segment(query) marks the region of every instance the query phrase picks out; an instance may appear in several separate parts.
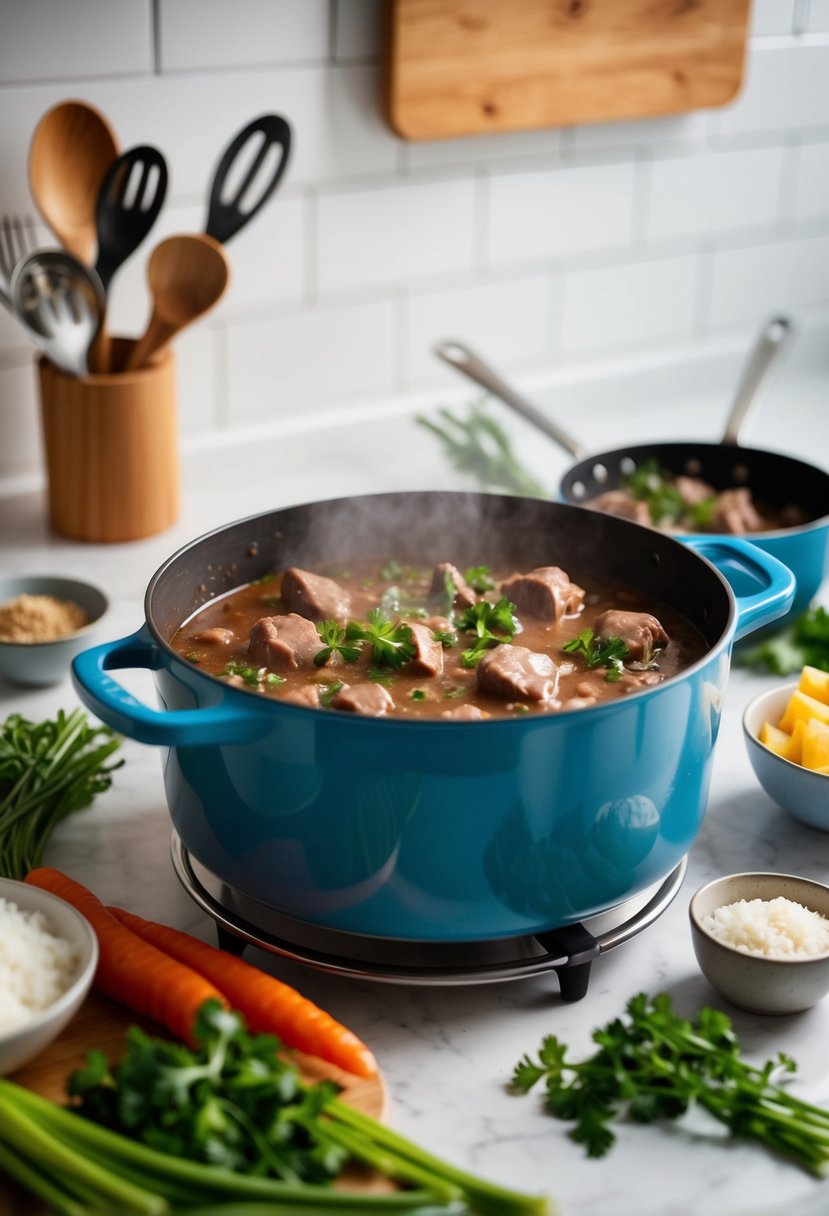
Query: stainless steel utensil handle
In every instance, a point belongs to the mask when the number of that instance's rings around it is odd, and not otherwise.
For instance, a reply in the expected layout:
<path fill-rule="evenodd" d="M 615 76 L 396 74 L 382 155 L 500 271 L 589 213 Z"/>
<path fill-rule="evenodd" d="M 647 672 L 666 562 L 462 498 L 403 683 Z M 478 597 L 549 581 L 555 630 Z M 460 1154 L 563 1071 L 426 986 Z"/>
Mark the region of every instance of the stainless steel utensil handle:
<path fill-rule="evenodd" d="M 753 417 L 763 388 L 770 380 L 773 372 L 795 332 L 791 321 L 784 317 L 774 317 L 766 324 L 749 357 L 736 393 L 721 443 L 738 444 L 740 435 Z"/>
<path fill-rule="evenodd" d="M 459 341 L 449 340 L 437 343 L 433 348 L 436 355 L 488 391 L 547 435 L 568 453 L 578 459 L 584 458 L 589 453 L 581 444 L 503 381 L 496 372 L 469 348 Z"/>

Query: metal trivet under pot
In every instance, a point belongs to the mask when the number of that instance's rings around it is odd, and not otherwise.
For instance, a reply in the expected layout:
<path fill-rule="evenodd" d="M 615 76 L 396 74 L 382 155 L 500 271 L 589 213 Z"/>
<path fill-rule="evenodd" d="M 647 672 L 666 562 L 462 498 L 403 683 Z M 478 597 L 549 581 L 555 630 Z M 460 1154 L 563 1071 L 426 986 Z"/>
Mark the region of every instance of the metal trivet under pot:
<path fill-rule="evenodd" d="M 373 937 L 320 927 L 290 918 L 232 888 L 196 862 L 173 832 L 171 851 L 175 873 L 190 897 L 216 922 L 219 947 L 240 955 L 248 944 L 327 973 L 388 983 L 437 986 L 471 985 L 529 978 L 553 971 L 558 975 L 561 999 L 574 1002 L 586 994 L 592 961 L 642 932 L 667 909 L 681 886 L 687 866 L 686 856 L 664 880 L 602 914 L 545 933 L 485 941 L 450 942 L 410 941 Z"/>

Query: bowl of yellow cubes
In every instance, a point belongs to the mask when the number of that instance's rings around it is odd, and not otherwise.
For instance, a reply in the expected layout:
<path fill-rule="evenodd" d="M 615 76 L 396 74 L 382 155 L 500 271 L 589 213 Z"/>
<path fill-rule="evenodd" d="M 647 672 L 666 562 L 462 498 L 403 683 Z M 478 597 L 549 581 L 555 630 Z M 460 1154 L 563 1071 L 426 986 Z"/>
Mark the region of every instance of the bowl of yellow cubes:
<path fill-rule="evenodd" d="M 748 705 L 743 716 L 743 728 L 751 764 L 763 788 L 776 803 L 799 820 L 814 828 L 829 832 L 829 672 L 807 666 L 802 669 L 800 680 L 763 693 Z"/>

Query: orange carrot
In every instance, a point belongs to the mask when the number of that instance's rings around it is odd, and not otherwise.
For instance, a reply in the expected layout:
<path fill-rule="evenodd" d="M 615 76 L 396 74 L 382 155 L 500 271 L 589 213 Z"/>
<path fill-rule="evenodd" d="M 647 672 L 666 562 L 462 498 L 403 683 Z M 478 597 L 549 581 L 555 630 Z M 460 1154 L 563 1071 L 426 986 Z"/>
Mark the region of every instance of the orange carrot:
<path fill-rule="evenodd" d="M 93 985 L 103 993 L 162 1024 L 177 1037 L 195 1046 L 192 1034 L 196 1013 L 206 1000 L 213 998 L 227 1005 L 224 995 L 200 974 L 150 944 L 119 922 L 91 891 L 55 869 L 43 867 L 31 870 L 24 880 L 65 900 L 83 914 L 93 927 L 99 943 L 99 961 Z"/>
<path fill-rule="evenodd" d="M 370 1050 L 356 1035 L 291 987 L 231 954 L 213 947 L 179 930 L 143 919 L 116 907 L 107 909 L 120 923 L 152 945 L 201 974 L 221 991 L 231 1006 L 243 1014 L 251 1030 L 274 1034 L 287 1046 L 314 1055 L 351 1073 L 366 1078 L 377 1074 L 377 1064 Z"/>

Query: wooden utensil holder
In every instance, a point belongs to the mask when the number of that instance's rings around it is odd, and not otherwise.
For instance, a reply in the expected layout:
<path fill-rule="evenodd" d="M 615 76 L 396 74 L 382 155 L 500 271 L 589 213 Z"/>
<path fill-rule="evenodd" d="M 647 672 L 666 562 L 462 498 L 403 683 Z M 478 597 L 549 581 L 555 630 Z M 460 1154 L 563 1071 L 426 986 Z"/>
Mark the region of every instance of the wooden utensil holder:
<path fill-rule="evenodd" d="M 43 433 L 47 467 L 49 514 L 52 527 L 63 536 L 90 542 L 115 542 L 135 540 L 166 530 L 177 518 L 180 505 L 180 475 L 177 436 L 176 390 L 174 357 L 168 348 L 147 367 L 128 373 L 91 375 L 83 379 L 68 375 L 42 356 L 38 361 Z M 132 342 L 126 339 L 113 339 L 114 366 L 122 366 Z"/>

